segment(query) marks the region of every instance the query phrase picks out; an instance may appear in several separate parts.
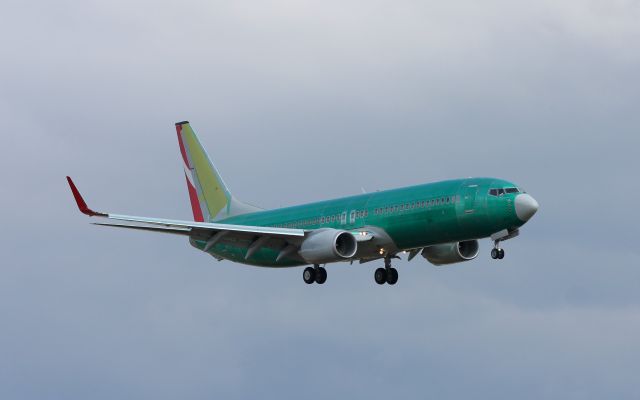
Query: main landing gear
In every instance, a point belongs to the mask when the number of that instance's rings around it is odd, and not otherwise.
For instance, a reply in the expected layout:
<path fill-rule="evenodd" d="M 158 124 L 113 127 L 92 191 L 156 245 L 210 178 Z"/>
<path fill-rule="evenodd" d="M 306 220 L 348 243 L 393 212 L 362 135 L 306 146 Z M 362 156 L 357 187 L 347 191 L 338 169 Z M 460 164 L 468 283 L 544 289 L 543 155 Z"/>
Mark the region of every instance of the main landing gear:
<path fill-rule="evenodd" d="M 315 264 L 314 267 L 308 267 L 304 269 L 303 275 L 303 279 L 305 283 L 310 284 L 314 283 L 323 284 L 327 281 L 327 272 L 325 268 L 321 267 L 317 264 Z"/>
<path fill-rule="evenodd" d="M 494 243 L 494 247 L 491 251 L 491 258 L 495 260 L 498 259 L 503 259 L 505 255 L 505 253 L 504 249 L 500 248 L 499 243 L 501 241 L 496 240 Z"/>
<path fill-rule="evenodd" d="M 391 260 L 389 257 L 385 257 L 385 267 L 376 269 L 374 275 L 375 282 L 380 285 L 387 283 L 391 285 L 395 285 L 398 280 L 398 271 L 391 266 Z"/>

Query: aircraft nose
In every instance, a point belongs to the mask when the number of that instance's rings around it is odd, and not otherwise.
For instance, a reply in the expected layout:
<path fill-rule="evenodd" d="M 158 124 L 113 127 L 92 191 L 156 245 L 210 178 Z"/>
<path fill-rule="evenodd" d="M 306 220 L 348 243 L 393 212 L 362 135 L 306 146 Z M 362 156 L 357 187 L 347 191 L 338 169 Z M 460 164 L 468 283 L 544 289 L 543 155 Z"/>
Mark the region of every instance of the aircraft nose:
<path fill-rule="evenodd" d="M 527 222 L 537 211 L 539 207 L 538 203 L 531 195 L 524 193 L 517 196 L 515 200 L 515 208 L 517 217 L 522 221 Z"/>

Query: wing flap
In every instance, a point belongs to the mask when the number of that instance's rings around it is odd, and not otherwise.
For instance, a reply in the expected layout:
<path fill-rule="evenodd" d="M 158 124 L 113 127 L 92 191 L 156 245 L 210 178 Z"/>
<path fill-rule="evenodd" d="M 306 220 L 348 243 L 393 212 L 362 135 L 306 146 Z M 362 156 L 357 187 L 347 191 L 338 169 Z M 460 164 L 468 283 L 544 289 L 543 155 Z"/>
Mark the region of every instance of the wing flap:
<path fill-rule="evenodd" d="M 214 231 L 224 231 L 262 235 L 266 235 L 284 237 L 305 237 L 305 231 L 301 229 L 278 228 L 272 227 L 227 224 L 223 223 L 213 223 L 189 221 L 163 219 L 113 214 L 107 214 L 106 218 L 122 221 L 143 223 L 173 228 L 173 227 L 184 228 L 202 229 Z"/>
<path fill-rule="evenodd" d="M 164 233 L 189 236 L 191 233 L 191 229 L 185 228 L 170 228 L 154 226 L 142 226 L 121 224 L 101 223 L 92 223 L 93 225 L 102 226 L 131 229 Z"/>

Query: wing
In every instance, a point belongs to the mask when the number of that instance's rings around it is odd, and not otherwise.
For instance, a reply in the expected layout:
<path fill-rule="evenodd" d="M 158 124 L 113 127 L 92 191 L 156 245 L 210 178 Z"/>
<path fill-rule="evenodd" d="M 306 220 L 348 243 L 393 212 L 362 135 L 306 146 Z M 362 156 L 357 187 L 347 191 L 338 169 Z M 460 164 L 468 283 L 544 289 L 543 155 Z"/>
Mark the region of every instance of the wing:
<path fill-rule="evenodd" d="M 283 250 L 282 257 L 292 254 L 292 248 L 296 248 L 304 238 L 306 231 L 301 229 L 293 229 L 270 227 L 226 224 L 154 218 L 97 212 L 89 208 L 71 178 L 66 177 L 78 207 L 83 214 L 93 217 L 101 217 L 111 220 L 124 222 L 128 224 L 116 223 L 94 223 L 97 225 L 183 235 L 189 236 L 195 239 L 208 241 L 203 251 L 207 251 L 224 237 L 234 236 L 242 240 L 247 240 L 248 248 L 246 259 L 261 247 L 268 245 L 269 240 L 288 245 Z"/>

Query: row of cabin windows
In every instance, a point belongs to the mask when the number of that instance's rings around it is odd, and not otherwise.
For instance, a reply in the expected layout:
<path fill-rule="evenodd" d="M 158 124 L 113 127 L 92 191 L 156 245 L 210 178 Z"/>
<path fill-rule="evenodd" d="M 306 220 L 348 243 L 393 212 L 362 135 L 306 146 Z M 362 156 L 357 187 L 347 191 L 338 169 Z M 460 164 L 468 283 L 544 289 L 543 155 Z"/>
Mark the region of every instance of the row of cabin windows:
<path fill-rule="evenodd" d="M 418 201 L 414 202 L 377 208 L 374 211 L 374 215 L 378 215 L 387 214 L 416 209 L 427 208 L 449 204 L 454 204 L 460 202 L 460 195 L 448 196 L 434 199 Z M 303 226 L 329 223 L 333 223 L 337 221 L 341 221 L 341 214 L 335 214 L 335 215 L 319 217 L 275 225 L 276 227 L 287 228 L 293 228 Z M 368 210 L 356 210 L 351 213 L 355 213 L 355 218 L 359 219 L 368 217 Z M 353 219 L 351 219 L 351 223 L 354 223 Z"/>
<path fill-rule="evenodd" d="M 460 194 L 455 196 L 448 196 L 440 198 L 419 201 L 397 205 L 395 205 L 377 208 L 373 211 L 375 215 L 379 215 L 392 213 L 422 208 L 428 208 L 448 204 L 454 204 L 460 202 Z"/>
<path fill-rule="evenodd" d="M 297 221 L 281 224 L 276 225 L 276 227 L 289 228 L 293 228 L 301 226 L 313 225 L 329 223 L 333 223 L 337 221 L 341 221 L 342 215 L 340 213 L 335 215 L 318 217 Z M 358 219 L 368 217 L 368 210 L 355 210 L 351 212 L 354 213 L 354 218 Z"/>
<path fill-rule="evenodd" d="M 520 189 L 512 187 L 510 188 L 502 188 L 490 189 L 489 191 L 489 195 L 494 196 L 501 196 L 505 194 L 520 193 Z"/>

